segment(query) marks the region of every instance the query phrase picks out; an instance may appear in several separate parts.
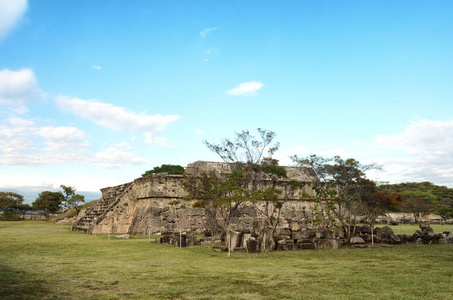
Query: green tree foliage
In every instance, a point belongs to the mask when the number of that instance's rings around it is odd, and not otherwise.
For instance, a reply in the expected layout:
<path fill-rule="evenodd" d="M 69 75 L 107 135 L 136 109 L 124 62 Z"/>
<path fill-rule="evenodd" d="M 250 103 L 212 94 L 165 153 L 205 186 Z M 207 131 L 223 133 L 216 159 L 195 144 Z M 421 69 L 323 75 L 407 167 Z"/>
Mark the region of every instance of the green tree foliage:
<path fill-rule="evenodd" d="M 429 182 L 421 182 L 419 183 L 413 182 L 411 183 L 387 184 L 379 186 L 379 190 L 384 191 L 397 192 L 403 194 L 402 204 L 400 210 L 417 214 L 422 213 L 429 213 L 438 214 L 445 218 L 453 218 L 453 189 L 445 186 L 439 186 Z"/>
<path fill-rule="evenodd" d="M 142 177 L 149 176 L 158 173 L 178 174 L 184 174 L 185 168 L 179 165 L 164 164 L 159 167 L 157 166 L 155 167 L 151 170 L 146 171 L 143 175 L 142 173 Z"/>
<path fill-rule="evenodd" d="M 31 206 L 27 204 L 23 204 L 24 199 L 22 195 L 12 192 L 6 192 L 0 191 L 0 212 L 2 212 L 1 218 L 5 220 L 17 220 L 20 215 L 27 211 L 31 211 Z"/>
<path fill-rule="evenodd" d="M 376 183 L 370 180 L 366 179 L 361 179 L 359 182 L 359 193 L 358 202 L 359 206 L 358 208 L 360 213 L 362 213 L 366 215 L 368 223 L 370 224 L 371 228 L 372 245 L 374 245 L 374 228 L 376 223 L 376 219 L 385 212 L 393 209 L 399 206 L 403 195 L 399 193 L 394 192 L 389 194 L 384 192 L 378 191 Z"/>
<path fill-rule="evenodd" d="M 39 211 L 46 215 L 47 219 L 51 213 L 55 213 L 60 211 L 61 207 L 62 204 L 64 200 L 64 195 L 60 192 L 58 192 L 42 191 L 36 199 L 32 204 L 33 209 L 37 211 Z"/>
<path fill-rule="evenodd" d="M 325 158 L 314 155 L 308 157 L 302 158 L 293 155 L 292 159 L 299 167 L 306 168 L 313 183 L 313 188 L 316 194 L 315 199 L 317 203 L 313 212 L 313 219 L 312 221 L 315 226 L 324 226 L 331 229 L 336 225 L 337 219 L 345 229 L 347 239 L 349 240 L 351 236 L 351 229 L 354 224 L 354 220 L 352 216 L 356 215 L 357 203 L 360 193 L 360 183 L 365 177 L 365 172 L 371 169 L 380 168 L 374 164 L 363 165 L 353 158 L 343 159 L 338 156 L 331 158 Z"/>
<path fill-rule="evenodd" d="M 64 199 L 63 204 L 66 209 L 70 209 L 73 208 L 77 211 L 78 214 L 80 207 L 79 209 L 80 204 L 85 202 L 85 197 L 82 195 L 74 193 L 76 192 L 76 191 L 75 187 L 60 185 L 61 186 L 59 187 L 63 189 Z"/>
<path fill-rule="evenodd" d="M 286 169 L 278 165 L 278 161 L 271 157 L 278 150 L 279 144 L 273 143 L 276 133 L 258 128 L 259 137 L 255 138 L 248 130 L 237 132 L 233 139 L 225 139 L 219 144 L 214 144 L 204 141 L 205 145 L 211 150 L 216 153 L 226 162 L 230 163 L 232 171 L 223 178 L 218 178 L 214 172 L 202 174 L 195 178 L 186 176 L 183 185 L 188 192 L 187 199 L 196 200 L 194 206 L 206 209 L 213 232 L 218 231 L 225 233 L 226 229 L 233 219 L 240 215 L 245 202 L 253 203 L 261 214 L 266 217 L 274 229 L 277 225 L 279 212 L 282 205 L 281 195 L 282 191 L 276 188 L 276 184 L 279 179 L 286 178 Z M 264 208 L 257 205 L 261 201 L 265 202 Z"/>

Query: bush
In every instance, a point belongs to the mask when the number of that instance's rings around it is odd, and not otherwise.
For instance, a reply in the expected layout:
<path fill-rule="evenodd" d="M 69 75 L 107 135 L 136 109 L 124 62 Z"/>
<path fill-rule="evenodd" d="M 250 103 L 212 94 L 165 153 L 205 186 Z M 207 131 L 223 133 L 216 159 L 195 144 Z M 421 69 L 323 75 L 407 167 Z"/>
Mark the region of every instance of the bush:
<path fill-rule="evenodd" d="M 161 167 L 156 166 L 151 170 L 146 171 L 143 175 L 142 173 L 142 177 L 149 176 L 158 173 L 178 174 L 184 174 L 185 169 L 182 166 L 178 165 L 163 164 Z"/>

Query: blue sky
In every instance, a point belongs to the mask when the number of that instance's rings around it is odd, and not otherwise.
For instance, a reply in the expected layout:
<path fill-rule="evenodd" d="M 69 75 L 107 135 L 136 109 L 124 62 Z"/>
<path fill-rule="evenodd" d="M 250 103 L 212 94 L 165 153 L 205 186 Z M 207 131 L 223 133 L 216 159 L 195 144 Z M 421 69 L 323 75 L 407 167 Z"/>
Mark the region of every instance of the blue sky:
<path fill-rule="evenodd" d="M 290 155 L 305 156 L 311 154 L 357 158 L 362 163 L 375 162 L 384 166 L 384 171 L 368 175 L 373 179 L 393 182 L 428 181 L 453 187 L 453 38 L 453 1 L 119 1 L 0 0 L 0 189 L 12 189 L 25 193 L 56 189 L 62 184 L 74 186 L 81 192 L 98 192 L 100 188 L 131 181 L 147 170 L 164 163 L 185 165 L 198 160 L 220 160 L 203 145 L 203 140 L 218 142 L 244 129 L 265 128 L 276 132 L 281 146 L 275 157 L 284 165 L 291 165 Z"/>

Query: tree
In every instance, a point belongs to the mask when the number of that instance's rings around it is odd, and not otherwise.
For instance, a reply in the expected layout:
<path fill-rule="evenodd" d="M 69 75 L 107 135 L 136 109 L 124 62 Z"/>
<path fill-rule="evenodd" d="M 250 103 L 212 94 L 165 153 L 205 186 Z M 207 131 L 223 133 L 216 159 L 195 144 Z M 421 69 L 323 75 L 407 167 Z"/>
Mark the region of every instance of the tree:
<path fill-rule="evenodd" d="M 401 193 L 394 193 L 396 192 L 390 194 L 378 191 L 376 183 L 370 180 L 366 179 L 362 179 L 359 181 L 360 195 L 358 199 L 359 204 L 359 208 L 366 216 L 371 228 L 372 245 L 374 245 L 374 229 L 377 217 L 378 217 L 386 211 L 397 206 L 401 200 L 403 196 Z"/>
<path fill-rule="evenodd" d="M 146 171 L 143 175 L 142 173 L 142 177 L 149 176 L 158 173 L 178 174 L 184 174 L 185 168 L 179 165 L 164 164 L 160 167 L 156 166 L 151 170 Z"/>
<path fill-rule="evenodd" d="M 74 193 L 76 192 L 76 188 L 70 186 L 60 185 L 60 189 L 61 187 L 63 189 L 64 197 L 63 203 L 66 209 L 69 209 L 74 208 L 77 212 L 78 214 L 79 210 L 79 207 L 80 203 L 84 203 L 86 198 L 82 195 Z"/>
<path fill-rule="evenodd" d="M 219 230 L 224 234 L 234 218 L 240 215 L 245 202 L 253 203 L 258 209 L 258 202 L 266 201 L 266 208 L 257 210 L 265 217 L 274 230 L 279 222 L 278 216 L 282 203 L 281 197 L 282 191 L 276 188 L 276 183 L 279 179 L 286 178 L 286 169 L 278 165 L 278 161 L 271 157 L 278 150 L 279 144 L 273 143 L 276 133 L 258 128 L 259 137 L 255 138 L 248 130 L 235 133 L 235 139 L 225 139 L 219 144 L 210 143 L 204 140 L 205 145 L 212 151 L 216 153 L 226 162 L 231 164 L 231 172 L 225 175 L 225 178 L 217 178 L 214 172 L 199 175 L 195 178 L 186 177 L 183 185 L 189 193 L 187 199 L 197 200 L 193 206 L 205 208 L 213 225 L 213 231 Z"/>
<path fill-rule="evenodd" d="M 401 206 L 404 211 L 410 212 L 413 214 L 415 221 L 419 224 L 421 224 L 423 220 L 422 215 L 422 214 L 427 212 L 430 210 L 430 206 L 428 205 L 427 200 L 422 197 L 413 197 L 407 198 L 405 197 L 402 202 Z"/>
<path fill-rule="evenodd" d="M 42 191 L 36 199 L 32 204 L 32 206 L 34 210 L 42 212 L 48 218 L 51 213 L 55 213 L 59 211 L 60 211 L 62 203 L 64 200 L 64 195 L 60 192 L 58 192 Z"/>
<path fill-rule="evenodd" d="M 338 156 L 331 158 L 325 158 L 314 155 L 303 158 L 292 156 L 292 160 L 300 167 L 308 169 L 308 173 L 312 180 L 317 204 L 313 212 L 313 224 L 319 226 L 324 226 L 332 230 L 338 220 L 345 230 L 347 240 L 349 241 L 351 237 L 351 228 L 355 221 L 354 217 L 360 190 L 360 181 L 365 178 L 365 172 L 372 169 L 380 169 L 376 164 L 363 165 L 353 158 L 345 159 L 345 160 Z"/>
<path fill-rule="evenodd" d="M 27 211 L 31 210 L 31 206 L 27 204 L 23 204 L 24 199 L 22 195 L 12 192 L 6 192 L 0 191 L 0 210 L 3 214 L 2 213 L 2 218 L 6 220 L 17 220 L 20 215 Z"/>

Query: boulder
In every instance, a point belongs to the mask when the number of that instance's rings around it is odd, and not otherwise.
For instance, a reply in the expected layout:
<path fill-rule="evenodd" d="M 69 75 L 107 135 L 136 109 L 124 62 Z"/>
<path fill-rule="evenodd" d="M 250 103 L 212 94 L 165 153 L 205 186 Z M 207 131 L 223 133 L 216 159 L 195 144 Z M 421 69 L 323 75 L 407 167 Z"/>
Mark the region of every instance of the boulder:
<path fill-rule="evenodd" d="M 453 235 L 452 233 L 448 231 L 444 231 L 443 234 L 445 234 L 445 237 L 448 241 L 453 242 Z"/>
<path fill-rule="evenodd" d="M 359 237 L 353 237 L 350 239 L 350 243 L 353 244 L 365 244 L 365 242 L 363 238 Z"/>

